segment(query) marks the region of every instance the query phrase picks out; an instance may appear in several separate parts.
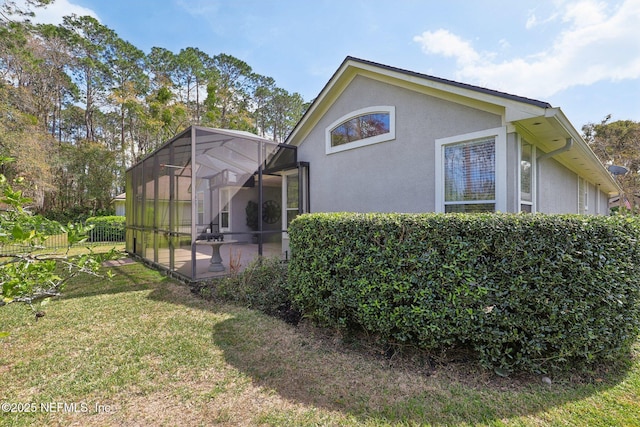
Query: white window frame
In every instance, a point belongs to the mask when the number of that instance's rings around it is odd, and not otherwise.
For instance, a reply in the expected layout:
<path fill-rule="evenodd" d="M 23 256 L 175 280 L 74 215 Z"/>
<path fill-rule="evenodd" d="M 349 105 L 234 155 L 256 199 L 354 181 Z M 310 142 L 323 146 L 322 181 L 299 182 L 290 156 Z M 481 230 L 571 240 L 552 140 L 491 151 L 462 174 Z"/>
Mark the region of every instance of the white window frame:
<path fill-rule="evenodd" d="M 578 214 L 589 214 L 589 196 L 590 184 L 585 178 L 578 176 Z"/>
<path fill-rule="evenodd" d="M 395 140 L 396 136 L 395 123 L 395 106 L 373 106 L 351 112 L 341 117 L 330 124 L 325 130 L 325 150 L 326 154 L 331 154 L 388 141 Z M 364 115 L 375 113 L 389 113 L 389 132 L 372 137 L 366 138 L 336 146 L 331 146 L 331 133 L 336 127 L 349 120 Z"/>
<path fill-rule="evenodd" d="M 303 187 L 303 200 L 298 199 L 298 207 L 294 208 L 287 208 L 287 199 L 288 185 L 287 178 L 292 175 L 296 175 L 300 173 L 299 169 L 294 169 L 290 171 L 286 171 L 282 173 L 282 204 L 281 202 L 282 210 L 282 230 L 288 230 L 287 222 L 288 218 L 287 212 L 294 210 L 299 211 L 301 205 L 302 207 L 306 206 L 306 193 Z M 297 178 L 300 179 L 300 177 Z"/>
<path fill-rule="evenodd" d="M 219 211 L 218 224 L 219 232 L 230 232 L 232 228 L 232 200 L 233 196 L 230 188 L 223 187 L 219 189 Z M 228 216 L 227 227 L 222 227 L 222 216 L 225 212 Z M 225 205 L 224 201 L 225 193 L 228 200 L 227 206 L 227 210 L 222 210 Z"/>
<path fill-rule="evenodd" d="M 584 198 L 585 204 L 585 212 L 588 213 L 589 211 L 589 200 L 590 188 L 591 186 L 589 181 L 585 180 L 585 194 Z"/>
<path fill-rule="evenodd" d="M 445 147 L 449 145 L 454 145 L 479 139 L 494 138 L 495 148 L 495 212 L 506 212 L 507 208 L 506 197 L 507 173 L 506 127 L 499 127 L 440 139 L 436 139 L 435 174 L 435 196 L 436 202 L 435 211 L 441 213 L 445 213 L 444 187 L 445 183 L 444 174 L 444 160 Z"/>
<path fill-rule="evenodd" d="M 196 193 L 197 215 L 197 225 L 203 225 L 204 223 L 205 209 L 204 210 L 205 199 L 205 195 L 204 191 L 197 191 Z"/>
<path fill-rule="evenodd" d="M 518 134 L 519 139 L 518 148 L 518 180 L 517 184 L 518 194 L 518 199 L 519 203 L 517 207 L 518 211 L 521 212 L 523 204 L 531 206 L 531 213 L 536 213 L 537 211 L 537 168 L 537 155 L 536 146 L 527 141 Z M 531 145 L 531 201 L 522 200 L 522 180 L 520 162 L 522 162 L 522 149 L 523 144 Z"/>

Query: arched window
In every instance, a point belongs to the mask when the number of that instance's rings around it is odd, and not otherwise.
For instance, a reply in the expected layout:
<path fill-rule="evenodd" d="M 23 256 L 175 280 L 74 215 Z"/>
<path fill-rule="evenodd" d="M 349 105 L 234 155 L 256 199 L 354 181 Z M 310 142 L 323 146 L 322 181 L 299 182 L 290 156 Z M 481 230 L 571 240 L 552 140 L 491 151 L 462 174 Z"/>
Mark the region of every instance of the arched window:
<path fill-rule="evenodd" d="M 391 106 L 377 106 L 367 108 L 352 112 L 338 119 L 329 126 L 326 131 L 326 150 L 327 154 L 391 140 L 395 138 L 395 107 Z"/>

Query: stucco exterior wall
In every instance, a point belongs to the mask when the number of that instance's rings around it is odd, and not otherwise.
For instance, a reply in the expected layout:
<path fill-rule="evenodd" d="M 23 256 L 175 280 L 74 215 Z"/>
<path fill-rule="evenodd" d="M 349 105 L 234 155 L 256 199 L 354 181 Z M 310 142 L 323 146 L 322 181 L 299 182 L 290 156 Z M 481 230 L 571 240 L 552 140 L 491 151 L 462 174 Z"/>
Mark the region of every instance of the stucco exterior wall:
<path fill-rule="evenodd" d="M 586 214 L 601 215 L 609 215 L 608 200 L 608 195 L 600 191 L 597 185 L 589 183 L 588 192 L 588 203 L 587 207 Z"/>
<path fill-rule="evenodd" d="M 498 115 L 472 108 L 364 77 L 358 75 L 341 94 L 311 132 L 299 146 L 298 160 L 310 162 L 310 207 L 312 212 L 331 212 L 342 211 L 365 212 L 431 212 L 435 210 L 435 188 L 434 184 L 435 146 L 436 139 L 502 126 L 502 118 Z M 349 113 L 363 108 L 382 105 L 395 106 L 396 136 L 394 140 L 326 155 L 325 150 L 325 130 L 332 122 Z"/>
<path fill-rule="evenodd" d="M 578 176 L 551 158 L 542 160 L 538 162 L 538 198 L 537 211 L 550 214 L 553 213 L 561 214 L 572 213 L 578 213 Z"/>
<path fill-rule="evenodd" d="M 579 208 L 579 178 L 577 174 L 569 170 L 553 159 L 546 159 L 539 162 L 538 169 L 538 197 L 537 212 L 552 214 L 580 213 Z M 608 195 L 600 190 L 597 185 L 588 182 L 586 202 L 584 214 L 597 215 L 609 215 L 608 200 Z"/>
<path fill-rule="evenodd" d="M 610 214 L 609 209 L 609 198 L 608 194 L 605 193 L 596 188 L 596 196 L 599 200 L 598 203 L 595 208 L 596 210 L 595 214 L 604 215 L 608 215 Z"/>

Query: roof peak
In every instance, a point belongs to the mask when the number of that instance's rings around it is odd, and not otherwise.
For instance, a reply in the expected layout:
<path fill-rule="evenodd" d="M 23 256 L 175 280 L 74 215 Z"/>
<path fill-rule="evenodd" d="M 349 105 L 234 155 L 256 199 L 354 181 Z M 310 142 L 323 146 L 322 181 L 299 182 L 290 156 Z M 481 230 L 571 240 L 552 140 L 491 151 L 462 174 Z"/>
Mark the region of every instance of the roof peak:
<path fill-rule="evenodd" d="M 430 75 L 397 67 L 379 63 L 372 61 L 352 56 L 347 56 L 339 69 L 349 62 L 354 62 L 391 71 L 432 81 L 462 88 L 511 100 L 533 105 L 542 108 L 552 108 L 551 104 L 547 102 L 521 96 L 508 93 L 479 86 L 460 82 Z"/>

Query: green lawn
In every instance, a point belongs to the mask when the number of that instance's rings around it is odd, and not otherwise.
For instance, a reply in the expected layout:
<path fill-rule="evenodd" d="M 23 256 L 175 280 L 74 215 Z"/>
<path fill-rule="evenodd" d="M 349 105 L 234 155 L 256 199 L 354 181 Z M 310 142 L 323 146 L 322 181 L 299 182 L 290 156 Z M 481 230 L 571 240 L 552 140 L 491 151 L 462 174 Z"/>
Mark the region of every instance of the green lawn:
<path fill-rule="evenodd" d="M 23 412 L 0 412 L 0 425 L 13 426 L 54 425 L 280 425 L 389 425 L 628 426 L 640 425 L 640 359 L 637 352 L 629 370 L 608 372 L 605 367 L 589 378 L 554 378 L 550 386 L 533 377 L 500 378 L 462 362 L 428 365 L 416 357 L 386 358 L 364 345 L 346 344 L 334 336 L 306 325 L 294 327 L 251 310 L 204 301 L 191 294 L 188 288 L 138 264 L 112 268 L 116 276 L 111 281 L 84 277 L 68 286 L 64 297 L 44 306 L 46 315 L 37 322 L 26 306 L 14 304 L 0 308 L 0 329 L 11 333 L 0 341 L 0 401 L 4 408 Z"/>

